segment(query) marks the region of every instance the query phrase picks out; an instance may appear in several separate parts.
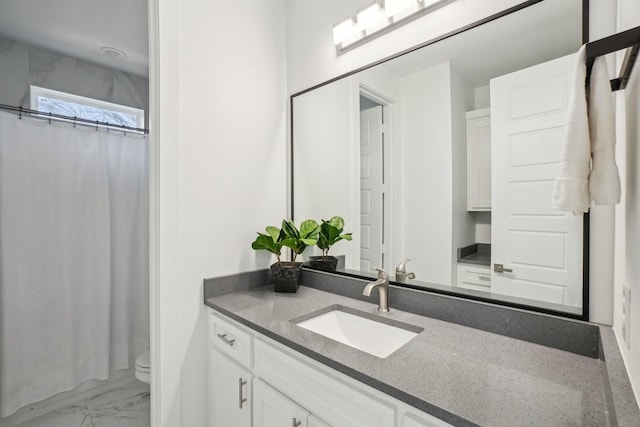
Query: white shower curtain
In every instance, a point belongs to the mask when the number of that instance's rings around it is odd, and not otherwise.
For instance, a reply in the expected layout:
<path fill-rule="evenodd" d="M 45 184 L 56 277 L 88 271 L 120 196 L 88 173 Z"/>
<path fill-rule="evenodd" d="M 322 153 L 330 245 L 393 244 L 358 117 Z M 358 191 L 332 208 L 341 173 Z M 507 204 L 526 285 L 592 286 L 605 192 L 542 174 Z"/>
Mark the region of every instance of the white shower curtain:
<path fill-rule="evenodd" d="M 148 185 L 147 140 L 141 136 L 72 125 L 24 118 L 20 120 L 16 115 L 0 112 L 0 417 L 8 416 L 23 406 L 73 388 L 88 379 L 107 379 L 112 371 L 132 367 L 137 354 L 149 347 L 148 279 Z"/>

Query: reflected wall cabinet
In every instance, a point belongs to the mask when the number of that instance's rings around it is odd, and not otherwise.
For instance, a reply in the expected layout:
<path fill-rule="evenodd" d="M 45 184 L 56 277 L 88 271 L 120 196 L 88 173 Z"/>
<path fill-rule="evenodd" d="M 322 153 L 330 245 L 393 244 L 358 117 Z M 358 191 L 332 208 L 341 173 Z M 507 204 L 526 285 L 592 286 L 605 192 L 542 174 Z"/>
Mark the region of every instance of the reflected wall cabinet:
<path fill-rule="evenodd" d="M 490 109 L 486 108 L 468 112 L 466 116 L 467 124 L 467 201 L 468 211 L 491 211 L 491 140 Z"/>

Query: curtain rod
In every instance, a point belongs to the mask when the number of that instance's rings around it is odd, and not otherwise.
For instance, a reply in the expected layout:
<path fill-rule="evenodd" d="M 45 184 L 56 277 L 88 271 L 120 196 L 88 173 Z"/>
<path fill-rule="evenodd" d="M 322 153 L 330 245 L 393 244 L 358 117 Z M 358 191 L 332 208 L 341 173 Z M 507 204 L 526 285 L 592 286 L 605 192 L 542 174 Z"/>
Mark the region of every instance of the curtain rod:
<path fill-rule="evenodd" d="M 589 70 L 593 64 L 594 58 L 615 52 L 623 49 L 627 49 L 621 68 L 621 70 L 618 78 L 611 80 L 611 87 L 613 91 L 625 89 L 637 57 L 640 46 L 640 26 L 633 28 L 586 44 L 587 66 Z"/>
<path fill-rule="evenodd" d="M 139 128 L 105 122 L 100 121 L 68 116 L 59 114 L 43 112 L 22 107 L 17 107 L 0 103 L 0 109 L 11 112 L 20 116 L 20 119 L 23 115 L 26 116 L 40 119 L 49 120 L 62 121 L 89 127 L 114 129 L 119 131 L 136 133 L 145 135 L 149 133 L 148 129 Z"/>

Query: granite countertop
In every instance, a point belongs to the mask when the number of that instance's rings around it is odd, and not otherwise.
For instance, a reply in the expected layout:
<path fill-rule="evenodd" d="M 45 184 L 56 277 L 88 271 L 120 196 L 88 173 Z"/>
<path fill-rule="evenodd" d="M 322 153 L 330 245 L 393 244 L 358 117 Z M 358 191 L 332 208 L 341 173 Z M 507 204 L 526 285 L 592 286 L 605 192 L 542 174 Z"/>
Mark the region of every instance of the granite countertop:
<path fill-rule="evenodd" d="M 476 243 L 465 247 L 458 248 L 457 253 L 457 261 L 461 263 L 466 263 L 482 265 L 489 266 L 491 265 L 491 244 Z"/>
<path fill-rule="evenodd" d="M 294 294 L 274 293 L 272 286 L 207 298 L 206 305 L 259 332 L 341 372 L 454 425 L 509 426 L 601 426 L 609 424 L 605 387 L 606 369 L 602 360 L 398 310 L 382 315 L 375 312 L 378 305 L 303 286 Z M 309 331 L 294 324 L 289 320 L 337 304 L 425 328 L 418 336 L 385 359 L 381 359 Z"/>

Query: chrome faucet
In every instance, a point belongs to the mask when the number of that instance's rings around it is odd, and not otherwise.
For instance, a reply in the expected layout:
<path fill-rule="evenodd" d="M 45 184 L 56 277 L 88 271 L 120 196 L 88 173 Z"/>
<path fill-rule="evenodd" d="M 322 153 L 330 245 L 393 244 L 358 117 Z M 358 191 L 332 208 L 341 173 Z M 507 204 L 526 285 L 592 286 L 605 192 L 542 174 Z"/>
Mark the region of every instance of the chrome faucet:
<path fill-rule="evenodd" d="M 410 258 L 407 258 L 399 264 L 397 265 L 395 274 L 395 278 L 396 282 L 403 283 L 408 279 L 414 279 L 416 275 L 412 272 L 411 272 L 407 274 L 406 271 L 406 265 L 410 260 Z"/>
<path fill-rule="evenodd" d="M 389 280 L 387 275 L 384 270 L 379 268 L 375 268 L 378 272 L 378 279 L 374 282 L 368 283 L 365 287 L 363 291 L 363 295 L 370 296 L 373 289 L 377 287 L 379 292 L 379 304 L 377 310 L 379 312 L 389 312 L 388 302 Z"/>

